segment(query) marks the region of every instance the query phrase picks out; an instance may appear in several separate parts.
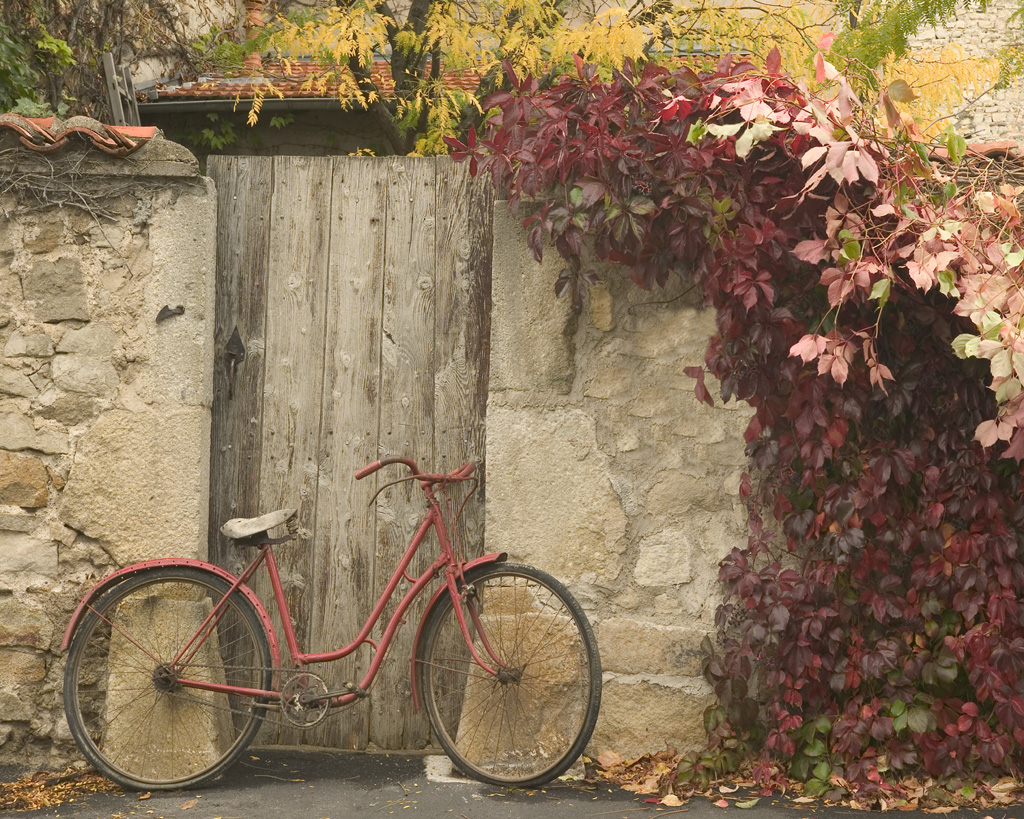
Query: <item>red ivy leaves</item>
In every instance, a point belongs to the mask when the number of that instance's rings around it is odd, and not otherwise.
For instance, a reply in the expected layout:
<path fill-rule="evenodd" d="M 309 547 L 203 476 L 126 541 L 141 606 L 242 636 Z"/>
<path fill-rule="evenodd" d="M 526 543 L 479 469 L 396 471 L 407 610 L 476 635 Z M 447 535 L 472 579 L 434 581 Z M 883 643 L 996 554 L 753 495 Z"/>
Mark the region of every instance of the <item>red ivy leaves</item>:
<path fill-rule="evenodd" d="M 706 671 L 720 702 L 707 714 L 709 752 L 679 768 L 689 787 L 710 758 L 714 771 L 738 763 L 741 754 L 761 754 L 755 773 L 766 787 L 779 782 L 781 770 L 806 781 L 808 792 L 827 793 L 844 781 L 863 799 L 899 796 L 898 777 L 913 774 L 975 778 L 1020 773 L 1024 763 L 1024 567 L 1024 519 L 1020 468 L 974 441 L 975 428 L 996 413 L 985 362 L 954 357 L 949 342 L 978 318 L 966 307 L 954 313 L 957 286 L 992 301 L 992 287 L 950 272 L 960 264 L 996 264 L 1017 252 L 999 248 L 971 256 L 942 220 L 948 206 L 967 224 L 971 216 L 945 192 L 931 196 L 917 178 L 926 170 L 913 144 L 874 136 L 851 89 L 822 55 L 817 71 L 836 85 L 831 100 L 817 100 L 782 73 L 775 54 L 763 73 L 725 57 L 712 73 L 629 66 L 606 82 L 585 67 L 544 87 L 528 76 L 489 100 L 496 109 L 482 138 L 452 145 L 490 175 L 514 205 L 527 196 L 541 205 L 527 221 L 530 246 L 539 259 L 547 240 L 569 262 L 556 287 L 578 299 L 594 274 L 582 260 L 587 254 L 623 264 L 636 284 L 649 288 L 680 275 L 699 284 L 718 321 L 704 363 L 721 385 L 723 399 L 742 398 L 756 410 L 746 433 L 752 469 L 740 488 L 750 507 L 751 541 L 722 562 L 721 650 L 707 646 Z M 984 433 L 1024 450 L 1024 435 L 993 423 Z M 689 367 L 699 399 L 711 404 L 701 368 Z M 759 679 L 759 703 L 745 680 Z M 893 115 L 889 127 L 913 131 Z"/>

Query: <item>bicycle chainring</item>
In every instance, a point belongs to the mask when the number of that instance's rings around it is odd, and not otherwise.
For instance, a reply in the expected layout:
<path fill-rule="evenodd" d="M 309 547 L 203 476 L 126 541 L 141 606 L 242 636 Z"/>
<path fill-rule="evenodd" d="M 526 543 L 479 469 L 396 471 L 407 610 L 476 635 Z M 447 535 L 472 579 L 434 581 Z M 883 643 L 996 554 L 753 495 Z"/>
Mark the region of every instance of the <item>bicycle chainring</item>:
<path fill-rule="evenodd" d="M 289 678 L 282 687 L 281 694 L 282 712 L 288 721 L 301 728 L 309 728 L 321 722 L 327 715 L 330 705 L 330 700 L 324 696 L 330 691 L 322 677 L 310 672 L 300 672 Z"/>

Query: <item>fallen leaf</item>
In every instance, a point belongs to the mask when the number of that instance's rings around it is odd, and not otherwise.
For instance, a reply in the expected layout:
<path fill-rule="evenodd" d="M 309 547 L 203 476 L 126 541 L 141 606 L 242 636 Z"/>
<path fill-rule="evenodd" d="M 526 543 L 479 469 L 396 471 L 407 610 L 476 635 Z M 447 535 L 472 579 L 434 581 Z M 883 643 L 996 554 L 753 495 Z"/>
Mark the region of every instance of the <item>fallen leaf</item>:
<path fill-rule="evenodd" d="M 181 805 L 181 810 L 187 810 L 193 808 L 198 802 L 198 798 L 193 798 Z"/>
<path fill-rule="evenodd" d="M 681 806 L 683 802 L 678 796 L 673 793 L 669 793 L 663 798 L 662 798 L 660 803 L 667 806 L 676 807 Z"/>
<path fill-rule="evenodd" d="M 720 799 L 713 803 L 716 807 L 722 808 L 726 808 L 729 806 L 729 802 L 724 799 Z"/>
<path fill-rule="evenodd" d="M 601 767 L 607 769 L 618 765 L 622 765 L 625 761 L 624 757 L 614 751 L 606 751 L 598 755 L 597 760 Z"/>
<path fill-rule="evenodd" d="M 940 806 L 942 807 L 926 808 L 922 811 L 925 813 L 934 814 L 947 814 L 957 810 L 956 806 Z"/>
<path fill-rule="evenodd" d="M 734 793 L 739 790 L 739 786 L 729 786 L 723 785 L 718 787 L 719 793 L 725 794 L 729 794 Z"/>
<path fill-rule="evenodd" d="M 759 801 L 759 797 L 755 797 L 750 799 L 736 802 L 736 808 L 746 809 L 753 808 Z"/>
<path fill-rule="evenodd" d="M 808 804 L 813 803 L 817 801 L 814 797 L 806 796 L 801 796 L 799 797 L 794 797 L 791 801 L 797 804 Z"/>
<path fill-rule="evenodd" d="M 150 792 L 146 792 L 144 793 L 139 795 L 138 798 L 140 801 L 149 799 L 151 798 L 151 794 Z"/>

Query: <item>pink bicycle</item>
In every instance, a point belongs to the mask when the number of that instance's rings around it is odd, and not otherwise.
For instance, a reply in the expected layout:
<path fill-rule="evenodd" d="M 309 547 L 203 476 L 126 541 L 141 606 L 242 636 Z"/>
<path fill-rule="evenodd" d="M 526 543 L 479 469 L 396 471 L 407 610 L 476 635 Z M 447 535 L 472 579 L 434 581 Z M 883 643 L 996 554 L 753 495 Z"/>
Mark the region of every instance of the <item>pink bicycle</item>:
<path fill-rule="evenodd" d="M 416 707 L 425 706 L 436 740 L 463 772 L 491 784 L 538 785 L 565 772 L 582 752 L 594 729 L 601 696 L 601 666 L 593 631 L 578 603 L 561 583 L 537 568 L 507 563 L 505 553 L 464 560 L 445 519 L 458 520 L 448 489 L 453 485 L 475 480 L 473 463 L 446 474 L 422 474 L 413 460 L 392 456 L 356 471 L 359 480 L 390 464 L 404 464 L 427 498 L 427 512 L 364 626 L 349 645 L 324 653 L 304 653 L 298 644 L 272 547 L 291 538 L 270 538 L 268 531 L 283 524 L 296 534 L 295 510 L 280 510 L 257 518 L 231 520 L 220 530 L 241 546 L 257 547 L 257 555 L 238 576 L 205 561 L 172 558 L 147 561 L 118 570 L 91 589 L 80 602 L 66 630 L 65 708 L 70 731 L 86 759 L 107 777 L 128 788 L 144 790 L 193 787 L 219 776 L 253 741 L 267 712 L 276 710 L 288 722 L 308 728 L 333 712 L 366 697 L 410 604 L 428 587 L 435 587 L 418 628 L 412 658 L 412 695 Z M 341 659 L 366 643 L 373 658 L 363 680 L 334 691 L 306 665 Z M 280 643 L 267 608 L 247 584 L 260 567 L 268 571 L 290 661 L 283 665 Z M 439 555 L 418 578 L 406 570 L 430 529 L 435 531 Z M 378 642 L 369 636 L 402 579 L 410 583 Z"/>

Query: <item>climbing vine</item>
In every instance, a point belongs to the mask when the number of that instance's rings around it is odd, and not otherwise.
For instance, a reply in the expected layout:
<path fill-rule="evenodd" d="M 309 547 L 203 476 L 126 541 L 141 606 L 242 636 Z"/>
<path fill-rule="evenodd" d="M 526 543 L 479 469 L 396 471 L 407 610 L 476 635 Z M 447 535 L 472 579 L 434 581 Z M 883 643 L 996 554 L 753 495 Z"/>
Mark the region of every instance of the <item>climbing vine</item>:
<path fill-rule="evenodd" d="M 722 562 L 721 641 L 707 644 L 706 672 L 719 698 L 706 716 L 709 748 L 680 762 L 672 786 L 681 791 L 752 760 L 755 782 L 767 789 L 795 777 L 809 794 L 854 793 L 861 804 L 899 803 L 916 777 L 930 776 L 984 790 L 993 777 L 1019 774 L 1024 763 L 1024 505 L 1021 501 L 1024 413 L 1024 300 L 1021 288 L 1024 243 L 1014 189 L 981 173 L 953 132 L 929 146 L 899 104 L 906 91 L 897 83 L 882 91 L 877 106 L 862 105 L 847 78 L 828 61 L 826 37 L 815 59 L 815 92 L 784 73 L 777 51 L 761 67 L 726 56 L 713 71 L 627 65 L 607 81 L 587 66 L 546 85 L 511 75 L 511 90 L 494 94 L 488 129 L 450 146 L 479 173 L 488 172 L 513 206 L 526 197 L 540 204 L 525 221 L 531 248 L 538 259 L 549 241 L 567 264 L 554 287 L 581 304 L 602 260 L 616 262 L 642 288 L 656 287 L 676 276 L 697 283 L 718 321 L 702 367 L 689 368 L 698 397 L 711 403 L 704 373 L 715 376 L 725 400 L 742 399 L 755 409 L 745 434 L 751 466 L 739 489 L 749 505 L 750 541 Z"/>

